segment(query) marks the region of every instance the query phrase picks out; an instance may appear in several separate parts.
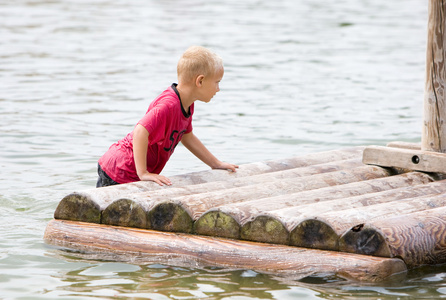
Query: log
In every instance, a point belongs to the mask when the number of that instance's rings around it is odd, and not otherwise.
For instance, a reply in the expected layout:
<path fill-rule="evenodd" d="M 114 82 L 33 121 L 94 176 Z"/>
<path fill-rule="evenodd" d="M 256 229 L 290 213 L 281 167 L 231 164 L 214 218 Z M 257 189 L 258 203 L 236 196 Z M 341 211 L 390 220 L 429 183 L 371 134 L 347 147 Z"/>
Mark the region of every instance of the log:
<path fill-rule="evenodd" d="M 152 225 L 151 229 L 164 231 L 191 232 L 192 228 L 186 227 L 189 223 L 181 224 L 172 224 L 168 219 L 177 219 L 171 212 L 164 209 L 167 205 L 175 211 L 184 216 L 184 210 L 191 217 L 192 221 L 196 220 L 204 213 L 211 208 L 231 203 L 239 202 L 262 198 L 294 193 L 301 191 L 315 189 L 358 181 L 389 176 L 394 174 L 394 170 L 370 166 L 365 166 L 356 168 L 298 178 L 285 179 L 276 181 L 213 192 L 174 198 L 157 204 L 148 213 L 148 220 Z M 159 224 L 155 224 L 151 221 L 156 217 L 163 222 Z"/>
<path fill-rule="evenodd" d="M 45 243 L 65 248 L 97 254 L 96 258 L 113 256 L 114 259 L 121 259 L 125 261 L 152 263 L 156 262 L 175 266 L 196 268 L 212 266 L 248 269 L 270 274 L 292 276 L 297 279 L 318 274 L 332 274 L 346 279 L 369 282 L 376 282 L 388 279 L 392 275 L 404 273 L 408 270 L 402 260 L 395 258 L 383 258 L 354 254 L 307 249 L 278 245 L 273 245 L 226 239 L 160 232 L 148 230 L 60 220 L 51 220 L 47 226 L 44 237 Z"/>
<path fill-rule="evenodd" d="M 331 172 L 349 169 L 357 167 L 363 166 L 361 158 L 353 158 L 355 159 L 342 160 L 326 163 L 317 164 L 309 166 L 259 174 L 250 176 L 235 178 L 223 181 L 214 181 L 206 183 L 174 188 L 137 193 L 132 194 L 131 198 L 136 200 L 146 198 L 157 199 L 157 201 L 170 199 L 177 196 L 181 196 L 197 194 L 240 187 L 257 184 L 262 184 L 269 181 L 281 180 L 286 179 L 302 177 Z"/>
<path fill-rule="evenodd" d="M 445 89 L 446 81 L 446 67 L 445 63 L 446 51 L 445 45 L 446 41 L 446 1 L 430 0 L 428 8 L 429 19 L 428 22 L 428 31 L 426 61 L 426 73 L 424 99 L 424 121 L 422 129 L 422 150 L 427 151 L 433 151 L 442 153 L 446 153 L 446 109 L 445 105 L 446 97 Z"/>
<path fill-rule="evenodd" d="M 222 181 L 259 174 L 301 167 L 341 160 L 356 158 L 360 157 L 364 147 L 351 147 L 343 149 L 322 152 L 285 159 L 275 160 L 241 165 L 239 169 L 234 173 L 223 170 L 209 170 L 189 173 L 170 177 L 174 187 L 179 187 L 215 181 Z M 56 209 L 54 215 L 55 219 L 61 219 L 83 221 L 97 223 L 101 223 L 101 212 L 113 201 L 135 193 L 164 189 L 168 187 L 161 187 L 155 183 L 147 181 L 141 181 L 132 183 L 123 184 L 106 187 L 90 189 L 71 193 L 63 198 Z"/>
<path fill-rule="evenodd" d="M 130 184 L 126 184 L 95 189 L 91 189 L 79 192 L 73 192 L 63 198 L 59 203 L 54 214 L 54 218 L 77 221 L 85 221 L 95 223 L 101 223 L 101 211 L 111 203 L 115 199 L 123 194 L 132 192 L 136 190 L 142 191 L 144 189 L 137 183 L 132 183 Z"/>
<path fill-rule="evenodd" d="M 446 173 L 446 154 L 428 151 L 422 151 L 407 149 L 389 147 L 373 146 L 369 146 L 364 149 L 363 156 L 363 163 L 366 164 L 376 165 L 384 167 L 394 167 L 418 171 L 440 173 Z"/>
<path fill-rule="evenodd" d="M 387 201 L 390 199 L 381 197 L 370 199 L 381 191 L 385 191 L 394 190 L 400 187 L 405 187 L 430 182 L 431 178 L 427 175 L 422 173 L 410 173 L 391 177 L 372 180 L 340 186 L 338 190 L 332 190 L 333 194 L 329 194 L 329 189 L 321 189 L 314 191 L 315 198 L 311 198 L 311 193 L 306 192 L 301 199 L 301 205 L 263 212 L 252 220 L 243 224 L 240 231 L 240 235 L 242 239 L 254 241 L 288 244 L 310 248 L 327 249 L 325 250 L 333 249 L 331 241 L 326 239 L 326 236 L 321 237 L 319 230 L 315 227 L 311 227 L 312 230 L 307 226 L 304 231 L 299 230 L 305 224 L 304 220 L 326 212 L 343 210 L 355 207 L 361 207 Z M 273 233 L 267 226 L 271 226 L 274 223 L 275 229 Z"/>
<path fill-rule="evenodd" d="M 231 203 L 223 206 L 212 208 L 203 214 L 194 224 L 194 230 L 197 234 L 239 239 L 240 238 L 253 241 L 284 244 L 288 244 L 288 230 L 281 224 L 280 220 L 285 220 L 299 213 L 299 208 L 303 205 L 364 194 L 377 192 L 401 187 L 426 183 L 431 182 L 432 178 L 426 174 L 413 172 L 400 175 L 363 181 L 328 187 L 279 196 L 256 199 L 239 203 Z M 279 213 L 266 218 L 263 216 L 257 217 L 263 213 L 276 211 Z M 243 229 L 241 234 L 242 225 Z"/>
<path fill-rule="evenodd" d="M 170 226 L 173 230 L 177 227 L 171 223 L 178 221 L 182 224 L 188 223 L 190 226 L 192 221 L 185 211 L 165 202 L 166 201 L 176 197 L 226 190 L 270 181 L 301 177 L 340 170 L 348 169 L 362 165 L 361 159 L 355 158 L 356 159 L 344 160 L 298 168 L 238 178 L 226 181 L 218 181 L 181 187 L 155 190 L 147 192 L 137 193 L 131 195 L 114 201 L 103 209 L 101 222 L 102 224 L 143 228 L 158 228 L 162 227 L 167 230 L 166 226 Z M 160 216 L 160 218 L 150 217 L 148 222 L 146 215 L 159 203 L 158 213 L 153 216 Z M 178 218 L 177 214 L 181 214 L 181 218 Z M 171 218 L 176 218 L 175 221 Z M 164 223 L 167 225 L 160 225 Z"/>
<path fill-rule="evenodd" d="M 410 268 L 428 264 L 441 264 L 446 262 L 446 207 L 441 207 L 379 220 L 371 220 L 364 224 L 359 224 L 348 231 L 340 238 L 340 250 L 345 252 L 356 253 L 386 257 L 396 257 L 401 258 L 405 261 L 406 265 Z"/>
<path fill-rule="evenodd" d="M 354 208 L 376 205 L 382 203 L 425 196 L 434 196 L 446 192 L 446 181 L 442 181 L 434 183 L 423 184 L 400 188 L 392 189 L 386 191 L 351 197 L 343 200 L 326 202 L 325 205 L 317 204 L 301 209 L 297 213 L 295 209 L 275 211 L 268 213 L 275 217 L 283 219 L 286 227 L 290 232 L 290 244 L 295 246 L 331 250 L 338 250 L 338 244 L 339 236 L 343 234 L 346 230 L 359 223 L 364 222 L 366 217 L 371 217 L 371 215 L 364 215 Z M 342 218 L 339 217 L 339 210 L 342 210 Z M 334 212 L 330 212 L 329 208 Z"/>
<path fill-rule="evenodd" d="M 132 227 L 139 228 L 148 228 L 147 212 L 144 203 L 139 203 L 135 201 L 128 199 L 119 199 L 114 201 L 110 204 L 102 211 L 101 224 Z"/>
<path fill-rule="evenodd" d="M 372 220 L 384 218 L 398 214 L 406 214 L 418 211 L 444 206 L 446 203 L 442 194 L 438 195 L 434 195 L 403 199 L 375 204 L 369 203 L 370 206 L 362 207 L 357 203 L 348 209 L 336 211 L 338 220 L 328 219 L 321 214 L 318 218 L 315 213 L 310 217 L 300 219 L 301 222 L 297 224 L 290 234 L 290 244 L 301 247 L 315 248 L 329 250 L 338 250 L 340 236 L 352 227 Z M 334 214 L 330 213 L 332 219 Z"/>

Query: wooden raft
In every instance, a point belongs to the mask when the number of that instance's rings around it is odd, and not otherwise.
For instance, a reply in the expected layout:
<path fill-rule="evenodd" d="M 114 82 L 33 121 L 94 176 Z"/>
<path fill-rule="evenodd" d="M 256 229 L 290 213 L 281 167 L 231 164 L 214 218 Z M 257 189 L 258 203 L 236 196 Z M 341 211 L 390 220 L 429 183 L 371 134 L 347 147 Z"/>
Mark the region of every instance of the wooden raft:
<path fill-rule="evenodd" d="M 141 182 L 71 193 L 61 200 L 54 214 L 55 219 L 48 224 L 44 239 L 50 244 L 96 253 L 137 257 L 147 260 L 190 266 L 220 266 L 251 269 L 278 274 L 304 276 L 329 273 L 356 280 L 378 281 L 411 268 L 427 264 L 446 263 L 446 182 L 441 174 L 446 173 L 446 65 L 444 61 L 446 56 L 446 1 L 429 0 L 428 42 L 427 47 L 423 131 L 420 145 L 396 142 L 383 147 L 355 147 L 282 160 L 242 165 L 236 174 L 223 171 L 198 172 L 172 177 L 173 187 L 162 187 L 150 182 Z"/>
<path fill-rule="evenodd" d="M 151 182 L 140 182 L 71 193 L 61 200 L 54 214 L 55 219 L 49 223 L 45 233 L 45 240 L 51 244 L 87 252 L 129 254 L 146 257 L 150 261 L 162 258 L 167 263 L 185 265 L 187 261 L 197 266 L 208 265 L 230 266 L 280 274 L 306 275 L 332 273 L 345 278 L 369 281 L 377 281 L 420 265 L 446 263 L 446 248 L 443 231 L 446 227 L 446 182 L 440 174 L 366 165 L 362 162 L 364 147 L 353 147 L 286 159 L 242 165 L 236 173 L 219 170 L 204 171 L 171 177 L 173 186 L 161 187 Z M 417 146 L 395 143 L 388 146 L 409 148 Z"/>

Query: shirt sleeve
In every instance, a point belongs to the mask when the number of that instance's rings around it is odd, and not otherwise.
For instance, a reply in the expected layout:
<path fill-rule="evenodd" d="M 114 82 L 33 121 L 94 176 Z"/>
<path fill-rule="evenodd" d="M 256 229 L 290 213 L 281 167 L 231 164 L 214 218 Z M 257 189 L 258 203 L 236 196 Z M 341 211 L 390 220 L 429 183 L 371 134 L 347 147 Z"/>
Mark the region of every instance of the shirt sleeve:
<path fill-rule="evenodd" d="M 150 109 L 138 123 L 145 127 L 149 134 L 149 144 L 154 144 L 159 142 L 163 140 L 166 134 L 166 124 L 168 123 L 169 111 L 168 106 L 164 105 L 157 105 Z"/>

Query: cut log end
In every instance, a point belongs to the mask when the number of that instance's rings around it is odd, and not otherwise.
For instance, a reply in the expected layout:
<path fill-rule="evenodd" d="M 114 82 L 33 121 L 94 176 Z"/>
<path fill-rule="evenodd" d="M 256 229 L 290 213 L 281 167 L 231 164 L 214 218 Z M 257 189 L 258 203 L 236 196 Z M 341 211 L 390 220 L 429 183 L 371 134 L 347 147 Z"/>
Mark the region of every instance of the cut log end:
<path fill-rule="evenodd" d="M 325 250 L 333 250 L 337 251 L 339 248 L 339 238 L 337 234 L 331 226 L 320 220 L 314 219 L 309 219 L 301 222 L 291 231 L 290 236 L 290 244 L 296 246 L 308 248 L 320 249 Z"/>
<path fill-rule="evenodd" d="M 345 252 L 377 256 L 384 257 L 393 257 L 387 242 L 384 236 L 374 228 L 366 227 L 362 224 L 355 226 L 342 235 L 339 242 L 339 250 Z"/>
<path fill-rule="evenodd" d="M 201 235 L 215 236 L 236 239 L 240 239 L 240 226 L 234 218 L 228 214 L 224 213 L 220 211 L 209 211 L 200 217 L 194 224 L 194 233 Z"/>
<path fill-rule="evenodd" d="M 58 206 L 55 211 L 54 216 L 55 219 L 59 219 L 75 221 L 79 221 L 95 223 L 101 223 L 101 211 L 99 205 L 95 202 L 89 197 L 76 192 L 70 194 L 66 196 L 60 201 Z"/>
<path fill-rule="evenodd" d="M 163 202 L 158 204 L 152 209 L 147 213 L 148 228 L 155 230 L 175 232 L 191 233 L 193 228 L 193 219 L 184 208 L 180 205 L 176 203 L 170 202 Z"/>
<path fill-rule="evenodd" d="M 241 239 L 252 241 L 269 243 L 280 244 L 288 244 L 289 240 L 289 233 L 288 231 L 281 221 L 269 216 L 258 216 L 252 221 L 248 222 L 242 226 L 240 233 Z"/>
<path fill-rule="evenodd" d="M 128 227 L 147 228 L 147 214 L 143 207 L 139 204 L 129 199 L 119 199 L 110 204 L 102 213 L 102 219 L 101 223 L 108 225 L 124 226 Z"/>

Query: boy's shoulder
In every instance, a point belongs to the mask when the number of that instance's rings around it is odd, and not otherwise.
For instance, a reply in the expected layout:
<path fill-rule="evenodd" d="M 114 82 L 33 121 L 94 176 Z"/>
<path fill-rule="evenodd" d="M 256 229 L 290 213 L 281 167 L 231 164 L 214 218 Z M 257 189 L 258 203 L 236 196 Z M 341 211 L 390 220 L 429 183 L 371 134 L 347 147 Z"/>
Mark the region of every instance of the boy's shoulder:
<path fill-rule="evenodd" d="M 178 97 L 174 90 L 170 87 L 164 91 L 156 98 L 153 100 L 149 107 L 149 109 L 156 107 L 160 109 L 165 108 L 169 108 L 169 109 L 177 106 L 181 104 Z"/>
<path fill-rule="evenodd" d="M 161 93 L 155 100 L 156 101 L 166 100 L 167 101 L 178 101 L 179 99 L 178 95 L 171 85 Z"/>

